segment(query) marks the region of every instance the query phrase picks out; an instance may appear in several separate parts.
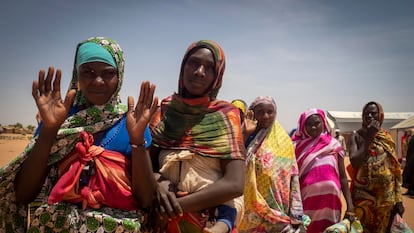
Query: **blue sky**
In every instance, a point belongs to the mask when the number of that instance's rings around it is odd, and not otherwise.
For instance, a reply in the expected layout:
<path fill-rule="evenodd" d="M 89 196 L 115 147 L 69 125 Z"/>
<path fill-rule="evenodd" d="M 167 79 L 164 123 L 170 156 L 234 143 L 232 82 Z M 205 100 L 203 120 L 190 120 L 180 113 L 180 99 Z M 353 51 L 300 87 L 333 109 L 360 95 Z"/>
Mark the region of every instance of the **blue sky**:
<path fill-rule="evenodd" d="M 126 54 L 126 65 L 124 86 L 121 95 L 125 104 L 127 95 L 137 97 L 141 80 L 149 80 L 157 85 L 156 95 L 162 98 L 176 91 L 181 60 L 185 50 L 191 42 L 201 39 L 212 39 L 222 45 L 227 59 L 223 85 L 218 97 L 230 101 L 240 97 L 250 104 L 256 96 L 269 95 L 275 98 L 278 108 L 277 118 L 288 131 L 295 126 L 300 113 L 311 107 L 318 107 L 330 111 L 361 111 L 362 105 L 371 100 L 379 101 L 387 112 L 414 112 L 414 1 L 376 1 L 372 0 L 362 1 L 283 0 L 209 1 L 193 0 L 161 1 L 55 0 L 22 1 L 17 0 L 2 4 L 0 11 L 1 39 L 0 48 L 4 56 L 0 65 L 2 73 L 0 88 L 0 123 L 4 125 L 20 122 L 24 125 L 35 124 L 36 107 L 31 95 L 32 80 L 36 79 L 38 70 L 52 65 L 63 70 L 62 89 L 66 91 L 71 74 L 76 44 L 91 36 L 108 36 L 118 41 Z"/>

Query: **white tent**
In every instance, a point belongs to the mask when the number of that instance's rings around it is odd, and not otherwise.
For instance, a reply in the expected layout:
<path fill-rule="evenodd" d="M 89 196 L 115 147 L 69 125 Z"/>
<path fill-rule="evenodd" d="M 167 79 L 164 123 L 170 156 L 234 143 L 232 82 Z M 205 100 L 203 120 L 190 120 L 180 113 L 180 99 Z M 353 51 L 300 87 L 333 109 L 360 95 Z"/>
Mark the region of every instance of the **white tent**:
<path fill-rule="evenodd" d="M 414 128 L 414 112 L 386 112 L 384 115 L 384 121 L 382 125 L 384 129 L 388 130 L 396 143 L 396 151 L 398 156 L 401 157 L 402 156 L 401 149 L 401 138 L 403 134 L 405 129 Z M 362 113 L 360 112 L 331 111 L 328 111 L 327 114 L 328 121 L 332 129 L 340 129 L 343 135 L 347 138 L 353 130 L 356 130 L 360 128 L 362 123 Z"/>
<path fill-rule="evenodd" d="M 342 133 L 351 132 L 360 128 L 362 123 L 362 112 L 334 111 L 327 111 L 328 122 L 330 121 L 334 123 L 334 129 L 340 129 Z M 404 120 L 412 116 L 414 116 L 414 112 L 386 112 L 384 115 L 384 121 L 382 127 L 387 130 Z"/>
<path fill-rule="evenodd" d="M 405 130 L 409 129 L 414 128 L 414 116 L 412 116 L 398 123 L 391 127 L 390 128 L 390 132 L 394 139 L 396 143 L 396 147 L 397 153 L 399 157 L 402 157 L 402 144 L 401 140 Z M 403 160 L 404 162 L 404 157 Z"/>
<path fill-rule="evenodd" d="M 414 116 L 413 116 L 409 117 L 409 118 L 402 121 L 391 127 L 390 129 L 404 129 L 413 128 L 414 126 Z"/>

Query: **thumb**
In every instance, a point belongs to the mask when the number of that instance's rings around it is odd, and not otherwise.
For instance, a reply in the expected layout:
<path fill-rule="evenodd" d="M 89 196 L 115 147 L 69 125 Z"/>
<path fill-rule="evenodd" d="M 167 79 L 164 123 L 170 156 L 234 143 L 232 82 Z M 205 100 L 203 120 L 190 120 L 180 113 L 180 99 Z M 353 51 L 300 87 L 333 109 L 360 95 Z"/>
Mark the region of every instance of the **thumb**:
<path fill-rule="evenodd" d="M 67 93 L 64 101 L 64 105 L 66 109 L 69 109 L 73 104 L 75 98 L 76 92 L 76 90 L 72 89 L 67 92 L 69 93 Z"/>

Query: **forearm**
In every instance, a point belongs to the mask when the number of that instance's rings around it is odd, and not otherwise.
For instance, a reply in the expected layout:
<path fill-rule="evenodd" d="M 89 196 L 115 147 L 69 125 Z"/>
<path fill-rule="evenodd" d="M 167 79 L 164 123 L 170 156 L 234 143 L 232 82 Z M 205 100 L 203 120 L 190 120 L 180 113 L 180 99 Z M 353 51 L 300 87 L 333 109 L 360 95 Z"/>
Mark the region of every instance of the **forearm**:
<path fill-rule="evenodd" d="M 15 183 L 16 201 L 20 203 L 30 203 L 39 193 L 47 175 L 50 169 L 47 163 L 50 152 L 52 146 L 57 133 L 57 129 L 50 130 L 43 128 L 39 131 L 39 136 L 33 148 L 22 165 L 20 170 L 17 174 L 15 179 Z"/>
<path fill-rule="evenodd" d="M 340 180 L 342 195 L 343 193 L 347 206 L 347 211 L 353 212 L 354 210 L 354 206 L 352 200 L 351 193 L 349 188 L 348 181 L 346 177 L 342 178 Z"/>
<path fill-rule="evenodd" d="M 363 165 L 367 162 L 368 156 L 368 151 L 367 153 L 368 148 L 365 146 L 363 146 L 356 151 L 351 154 L 350 155 L 350 161 L 353 167 L 357 168 Z"/>
<path fill-rule="evenodd" d="M 190 212 L 197 211 L 208 208 L 216 206 L 237 197 L 243 195 L 244 187 L 244 182 L 245 166 L 243 160 L 234 160 L 226 165 L 225 173 L 223 177 L 216 182 L 209 186 L 203 189 L 198 192 L 192 193 L 183 197 L 177 199 L 180 205 L 184 212 Z"/>
<path fill-rule="evenodd" d="M 198 192 L 189 194 L 189 195 L 179 198 L 177 200 L 184 212 L 191 212 L 198 211 L 216 206 L 232 199 L 241 196 L 244 190 L 234 183 L 236 182 L 231 182 L 220 180 L 212 185 Z"/>
<path fill-rule="evenodd" d="M 157 185 L 154 176 L 150 157 L 148 152 L 145 146 L 140 146 L 132 149 L 132 190 L 134 195 L 137 199 L 140 206 L 144 208 L 147 208 L 151 206 L 153 200 Z"/>
<path fill-rule="evenodd" d="M 395 170 L 394 172 L 395 176 L 395 202 L 402 202 L 402 173 L 401 168 L 399 163 L 395 162 L 395 166 L 394 164 Z"/>

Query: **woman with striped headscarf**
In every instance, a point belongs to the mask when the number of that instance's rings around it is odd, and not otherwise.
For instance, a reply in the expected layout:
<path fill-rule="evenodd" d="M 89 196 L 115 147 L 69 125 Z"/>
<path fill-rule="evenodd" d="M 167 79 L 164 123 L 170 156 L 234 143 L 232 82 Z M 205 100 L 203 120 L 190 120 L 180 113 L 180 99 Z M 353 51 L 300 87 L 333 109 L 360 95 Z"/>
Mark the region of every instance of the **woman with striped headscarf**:
<path fill-rule="evenodd" d="M 347 205 L 346 217 L 351 219 L 355 216 L 344 163 L 344 150 L 338 140 L 332 137 L 326 118 L 324 110 L 312 108 L 302 113 L 299 118 L 297 130 L 292 138 L 294 144 L 296 157 L 299 169 L 299 178 L 304 211 L 311 219 L 312 221 L 307 230 L 308 233 L 318 233 L 322 232 L 328 227 L 340 221 L 342 204 L 341 201 L 341 195 L 343 192 Z"/>
<path fill-rule="evenodd" d="M 401 167 L 395 151 L 395 143 L 390 134 L 381 128 L 384 118 L 384 112 L 380 104 L 372 101 L 364 105 L 362 112 L 362 127 L 355 132 L 350 138 L 350 145 L 349 152 L 352 169 L 350 169 L 352 181 L 351 184 L 351 193 L 355 208 L 355 214 L 360 219 L 365 233 L 382 233 L 389 232 L 390 224 L 397 213 L 402 216 L 404 209 L 402 201 L 402 176 Z"/>
<path fill-rule="evenodd" d="M 276 104 L 273 98 L 268 96 L 257 97 L 250 106 L 245 121 L 245 144 L 247 148 L 247 154 L 246 163 L 247 167 L 244 196 L 245 212 L 239 228 L 239 232 L 253 233 L 256 232 L 271 233 L 276 232 L 306 232 L 306 227 L 309 223 L 309 218 L 303 213 L 298 176 L 298 170 L 291 139 L 283 128 L 276 119 Z"/>
<path fill-rule="evenodd" d="M 151 138 L 147 124 L 157 107 L 157 99 L 153 100 L 155 86 L 146 81 L 142 83 L 138 104 L 134 107 L 134 99 L 128 96 L 128 107 L 121 104 L 119 95 L 124 73 L 124 56 L 120 47 L 113 39 L 102 37 L 94 37 L 77 44 L 72 78 L 66 98 L 62 101 L 60 89 L 61 71 L 49 66 L 47 74 L 43 70 L 39 71 L 38 81 L 33 82 L 32 93 L 42 120 L 34 138 L 21 155 L 0 170 L 0 188 L 2 195 L 0 199 L 0 228 L 10 232 L 111 232 L 140 232 L 140 225 L 143 220 L 143 213 L 138 209 L 150 207 L 156 186 L 150 163 L 150 158 L 146 148 L 151 144 Z M 32 212 L 27 216 L 29 203 Z M 30 217 L 29 230 L 25 228 Z"/>
<path fill-rule="evenodd" d="M 157 197 L 159 205 L 155 207 L 163 218 L 166 222 L 167 232 L 226 232 L 234 230 L 238 205 L 233 199 L 243 194 L 245 150 L 243 144 L 239 110 L 228 102 L 216 99 L 219 90 L 222 84 L 222 80 L 225 67 L 225 58 L 222 48 L 212 40 L 201 40 L 190 45 L 183 57 L 179 79 L 178 92 L 162 100 L 160 110 L 154 117 L 151 126 L 154 148 L 154 156 L 159 164 L 159 171 L 163 179 L 167 179 L 177 190 L 170 190 L 160 187 Z M 207 223 L 212 220 L 218 223 L 210 228 Z M 213 213 L 217 206 L 218 216 Z"/>

